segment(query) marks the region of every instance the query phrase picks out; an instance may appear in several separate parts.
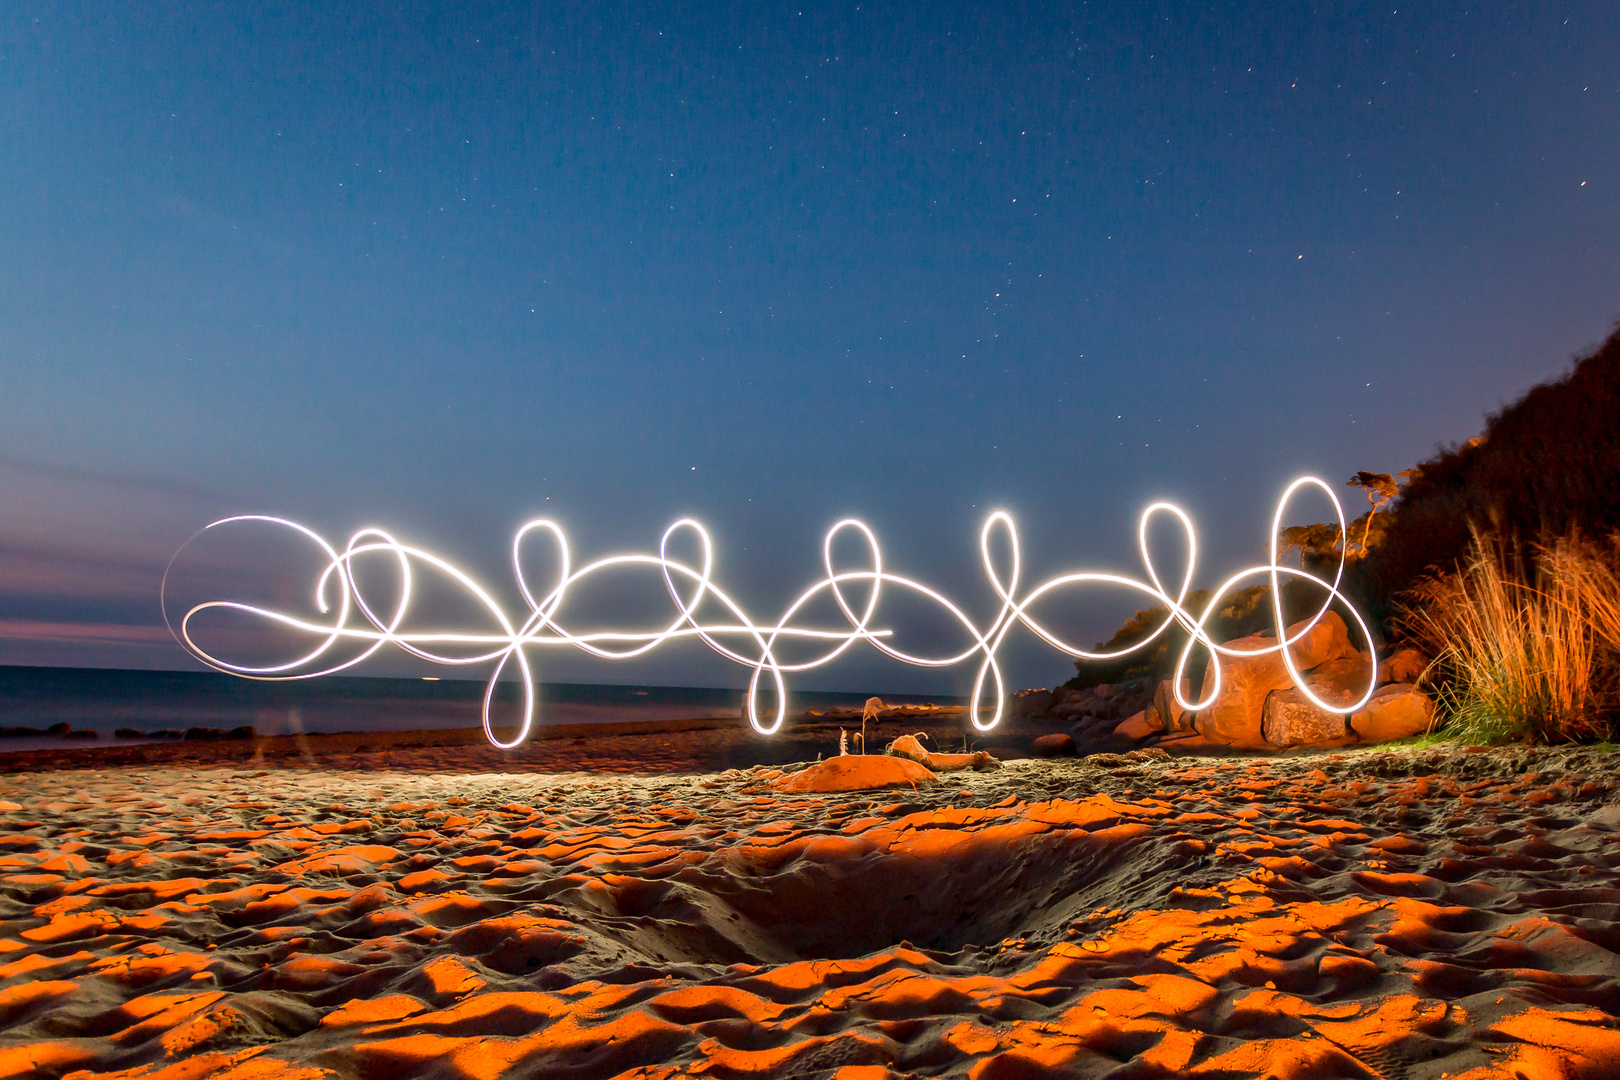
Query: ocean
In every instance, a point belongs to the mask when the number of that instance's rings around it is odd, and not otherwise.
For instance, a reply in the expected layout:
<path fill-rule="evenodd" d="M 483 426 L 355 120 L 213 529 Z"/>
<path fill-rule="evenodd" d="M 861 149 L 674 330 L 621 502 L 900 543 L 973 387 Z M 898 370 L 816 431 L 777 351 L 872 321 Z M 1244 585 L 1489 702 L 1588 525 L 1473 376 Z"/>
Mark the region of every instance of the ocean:
<path fill-rule="evenodd" d="M 107 745 L 120 727 L 149 732 L 197 727 L 228 729 L 251 724 L 260 735 L 305 733 L 437 729 L 479 726 L 486 681 L 477 680 L 335 676 L 284 682 L 254 681 L 220 673 L 15 666 L 0 666 L 0 729 L 28 728 L 40 734 L 7 732 L 0 739 L 0 752 L 57 747 Z M 726 688 L 549 683 L 539 685 L 539 724 L 681 720 L 725 716 L 741 718 L 744 689 Z M 868 693 L 803 690 L 790 690 L 792 712 L 862 704 Z M 521 684 L 503 681 L 497 691 L 496 719 L 516 718 L 521 707 Z M 960 704 L 956 697 L 880 694 L 890 704 Z M 43 731 L 59 723 L 96 737 L 49 735 Z M 762 710 L 775 707 L 769 693 L 762 693 Z"/>

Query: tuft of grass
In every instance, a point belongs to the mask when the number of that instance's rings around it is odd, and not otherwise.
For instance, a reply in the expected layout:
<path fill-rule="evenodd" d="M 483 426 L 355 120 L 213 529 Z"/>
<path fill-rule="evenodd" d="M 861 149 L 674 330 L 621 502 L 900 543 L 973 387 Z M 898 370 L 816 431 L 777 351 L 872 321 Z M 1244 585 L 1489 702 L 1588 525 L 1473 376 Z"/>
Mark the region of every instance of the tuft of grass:
<path fill-rule="evenodd" d="M 1443 746 L 1460 741 L 1458 735 L 1448 730 L 1432 730 L 1415 735 L 1381 744 L 1380 749 L 1391 750 L 1420 750 Z"/>
<path fill-rule="evenodd" d="M 1486 745 L 1522 739 L 1555 742 L 1606 738 L 1615 733 L 1613 717 L 1620 677 L 1620 545 L 1599 546 L 1574 534 L 1524 553 L 1501 539 L 1474 532 L 1468 556 L 1454 573 L 1428 578 L 1409 594 L 1399 621 L 1436 655 L 1438 719 L 1453 738 Z"/>

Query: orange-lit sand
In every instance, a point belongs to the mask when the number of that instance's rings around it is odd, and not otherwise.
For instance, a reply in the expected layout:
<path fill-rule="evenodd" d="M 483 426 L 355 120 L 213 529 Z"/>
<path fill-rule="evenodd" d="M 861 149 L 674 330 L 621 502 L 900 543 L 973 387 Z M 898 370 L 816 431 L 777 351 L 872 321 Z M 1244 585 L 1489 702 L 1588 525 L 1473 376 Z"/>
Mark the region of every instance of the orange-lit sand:
<path fill-rule="evenodd" d="M 21 773 L 0 780 L 0 1076 L 118 1075 L 166 1080 L 439 1077 L 1040 1077 L 1619 1077 L 1620 823 L 1611 756 L 1596 751 L 1362 752 L 1280 760 L 1030 761 L 881 792 L 789 793 L 772 770 L 669 776 L 453 772 L 456 750 L 407 749 L 362 758 L 367 768 L 167 768 Z"/>

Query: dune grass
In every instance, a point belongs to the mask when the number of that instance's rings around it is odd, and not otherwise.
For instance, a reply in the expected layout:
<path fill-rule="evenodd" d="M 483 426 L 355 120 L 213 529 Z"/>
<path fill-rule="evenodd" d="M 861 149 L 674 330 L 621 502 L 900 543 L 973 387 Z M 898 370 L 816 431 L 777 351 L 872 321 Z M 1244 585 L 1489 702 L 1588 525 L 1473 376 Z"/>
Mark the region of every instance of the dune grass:
<path fill-rule="evenodd" d="M 1437 657 L 1432 681 L 1438 698 L 1437 722 L 1451 738 L 1485 745 L 1527 738 L 1551 742 L 1606 739 L 1615 734 L 1616 692 L 1620 687 L 1620 538 L 1604 546 L 1573 534 L 1523 551 L 1497 538 L 1475 532 L 1466 558 L 1454 573 L 1428 578 L 1408 595 L 1399 621 Z"/>

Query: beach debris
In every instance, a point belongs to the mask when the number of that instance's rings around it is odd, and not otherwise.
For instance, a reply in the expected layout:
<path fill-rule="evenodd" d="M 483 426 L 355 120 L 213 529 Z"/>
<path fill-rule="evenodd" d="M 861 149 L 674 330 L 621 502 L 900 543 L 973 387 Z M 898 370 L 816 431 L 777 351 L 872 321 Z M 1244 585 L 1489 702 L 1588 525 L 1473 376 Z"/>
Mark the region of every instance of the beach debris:
<path fill-rule="evenodd" d="M 891 742 L 886 749 L 886 754 L 907 758 L 935 771 L 954 771 L 968 769 L 983 771 L 1001 767 L 1001 762 L 987 751 L 966 752 L 958 754 L 929 752 L 919 741 L 927 734 L 920 732 L 915 735 L 902 735 Z"/>
<path fill-rule="evenodd" d="M 862 754 L 866 753 L 865 731 L 868 720 L 875 719 L 881 719 L 886 707 L 880 698 L 874 696 L 868 698 L 864 705 L 862 714 L 861 743 L 861 750 Z"/>

